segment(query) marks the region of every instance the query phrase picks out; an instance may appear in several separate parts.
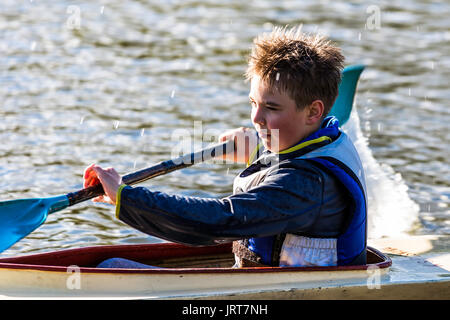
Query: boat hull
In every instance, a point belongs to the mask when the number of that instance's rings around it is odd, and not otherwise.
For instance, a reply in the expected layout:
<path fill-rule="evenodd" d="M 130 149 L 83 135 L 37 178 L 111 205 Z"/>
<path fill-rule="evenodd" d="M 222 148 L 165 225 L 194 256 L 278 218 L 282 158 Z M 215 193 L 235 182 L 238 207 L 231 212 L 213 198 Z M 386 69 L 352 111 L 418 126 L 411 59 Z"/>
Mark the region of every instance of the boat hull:
<path fill-rule="evenodd" d="M 394 257 L 394 269 L 391 258 L 370 247 L 369 264 L 362 266 L 292 268 L 266 267 L 233 269 L 229 267 L 232 263 L 233 257 L 230 244 L 211 247 L 190 247 L 169 243 L 157 244 L 109 246 L 103 246 L 65 250 L 27 256 L 0 259 L 0 295 L 4 298 L 31 298 L 70 299 L 75 298 L 116 299 L 264 299 L 450 299 L 450 273 L 432 264 L 416 268 L 421 257 Z M 165 267 L 161 269 L 98 269 L 93 266 L 108 257 L 121 257 Z M 408 275 L 413 265 L 417 276 Z"/>

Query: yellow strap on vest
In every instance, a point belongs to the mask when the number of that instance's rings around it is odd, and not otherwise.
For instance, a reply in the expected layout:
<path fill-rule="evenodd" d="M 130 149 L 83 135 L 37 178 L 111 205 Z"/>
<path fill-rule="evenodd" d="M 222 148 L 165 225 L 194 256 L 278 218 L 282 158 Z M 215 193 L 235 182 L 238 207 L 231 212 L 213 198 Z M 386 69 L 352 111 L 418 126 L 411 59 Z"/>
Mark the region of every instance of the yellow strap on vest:
<path fill-rule="evenodd" d="M 296 151 L 313 144 L 322 142 L 327 140 L 331 142 L 333 142 L 331 138 L 327 136 L 323 136 L 318 138 L 304 142 L 284 150 L 279 152 L 279 154 L 285 154 Z M 247 168 L 253 162 L 256 155 L 258 151 L 261 147 L 263 143 L 259 143 L 256 147 L 252 152 L 247 162 Z"/>
<path fill-rule="evenodd" d="M 247 167 L 253 162 L 256 155 L 258 151 L 261 147 L 263 145 L 260 141 L 251 154 L 247 162 Z"/>
<path fill-rule="evenodd" d="M 303 148 L 313 144 L 322 142 L 328 140 L 332 143 L 332 139 L 330 137 L 326 136 L 323 136 L 316 139 L 310 140 L 294 146 L 292 147 L 279 152 L 279 154 L 285 154 L 296 151 Z"/>

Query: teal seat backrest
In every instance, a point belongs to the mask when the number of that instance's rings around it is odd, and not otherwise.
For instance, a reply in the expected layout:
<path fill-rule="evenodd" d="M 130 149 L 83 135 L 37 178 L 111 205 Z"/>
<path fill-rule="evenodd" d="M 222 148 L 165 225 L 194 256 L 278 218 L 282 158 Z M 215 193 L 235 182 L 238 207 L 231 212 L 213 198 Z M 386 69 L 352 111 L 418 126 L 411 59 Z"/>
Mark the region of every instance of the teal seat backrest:
<path fill-rule="evenodd" d="M 361 74 L 365 67 L 364 65 L 352 65 L 345 68 L 344 67 L 342 80 L 339 86 L 339 93 L 337 98 L 329 114 L 337 117 L 341 126 L 349 119 L 353 104 L 354 98 L 356 91 L 358 81 Z"/>

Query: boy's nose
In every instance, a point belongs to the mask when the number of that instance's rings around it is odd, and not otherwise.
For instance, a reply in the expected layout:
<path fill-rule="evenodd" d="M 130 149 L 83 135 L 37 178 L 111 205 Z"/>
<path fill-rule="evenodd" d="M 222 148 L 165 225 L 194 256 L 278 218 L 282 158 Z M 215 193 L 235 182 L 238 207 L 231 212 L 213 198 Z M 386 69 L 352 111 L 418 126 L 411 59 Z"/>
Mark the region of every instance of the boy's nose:
<path fill-rule="evenodd" d="M 263 109 L 258 106 L 256 107 L 254 107 L 252 111 L 252 117 L 253 123 L 259 124 L 260 125 L 264 125 L 265 123 L 265 119 L 264 114 L 262 110 Z"/>

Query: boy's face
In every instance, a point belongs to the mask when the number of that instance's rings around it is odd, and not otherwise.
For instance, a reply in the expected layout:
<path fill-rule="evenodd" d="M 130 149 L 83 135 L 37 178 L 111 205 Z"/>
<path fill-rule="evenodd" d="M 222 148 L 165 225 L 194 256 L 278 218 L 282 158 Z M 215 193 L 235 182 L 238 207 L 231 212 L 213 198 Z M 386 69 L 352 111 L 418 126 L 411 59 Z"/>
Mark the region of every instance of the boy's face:
<path fill-rule="evenodd" d="M 251 118 L 253 124 L 264 144 L 267 149 L 273 152 L 278 152 L 286 149 L 292 146 L 308 135 L 313 131 L 310 124 L 309 113 L 308 107 L 300 111 L 297 107 L 295 101 L 286 94 L 270 87 L 258 76 L 254 76 L 251 81 L 251 88 L 249 96 L 252 107 Z"/>

